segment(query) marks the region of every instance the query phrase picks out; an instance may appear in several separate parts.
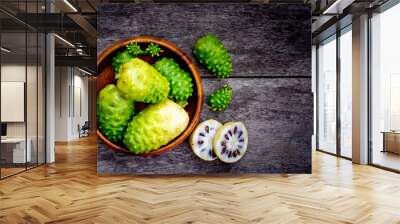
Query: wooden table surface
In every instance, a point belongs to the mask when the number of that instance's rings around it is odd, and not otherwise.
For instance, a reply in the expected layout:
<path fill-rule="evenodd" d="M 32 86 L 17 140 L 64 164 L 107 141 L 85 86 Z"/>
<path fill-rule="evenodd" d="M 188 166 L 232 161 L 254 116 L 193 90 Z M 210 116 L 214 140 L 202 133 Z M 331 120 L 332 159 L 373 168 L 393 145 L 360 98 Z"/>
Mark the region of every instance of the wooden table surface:
<path fill-rule="evenodd" d="M 204 104 L 200 120 L 213 118 L 222 122 L 235 121 L 243 121 L 249 130 L 249 143 L 248 150 L 244 158 L 235 164 L 225 164 L 219 161 L 207 162 L 200 160 L 192 153 L 187 141 L 178 147 L 159 156 L 147 157 L 133 156 L 112 152 L 102 142 L 98 141 L 98 174 L 200 174 L 223 173 L 311 173 L 311 137 L 313 130 L 313 97 L 311 89 L 311 14 L 309 6 L 301 4 L 280 5 L 262 4 L 212 3 L 195 4 L 133 3 L 131 4 L 103 4 L 99 6 L 97 23 L 98 37 L 98 54 L 117 40 L 142 35 L 149 35 L 166 39 L 174 43 L 194 59 L 191 48 L 199 37 L 208 33 L 214 33 L 222 40 L 232 57 L 234 71 L 230 78 L 223 80 L 217 78 L 199 65 L 203 80 L 203 87 L 206 99 L 211 92 L 227 82 L 234 90 L 232 104 L 225 112 L 212 112 Z"/>

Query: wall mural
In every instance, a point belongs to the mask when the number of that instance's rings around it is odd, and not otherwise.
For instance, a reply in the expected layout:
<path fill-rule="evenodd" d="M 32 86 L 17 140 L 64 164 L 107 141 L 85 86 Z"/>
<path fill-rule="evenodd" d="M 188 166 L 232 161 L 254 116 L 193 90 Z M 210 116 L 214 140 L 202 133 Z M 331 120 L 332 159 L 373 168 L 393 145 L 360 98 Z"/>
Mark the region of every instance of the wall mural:
<path fill-rule="evenodd" d="M 311 173 L 311 138 L 313 131 L 313 98 L 311 90 L 311 11 L 309 5 L 297 4 L 286 4 L 190 3 L 184 4 L 160 3 L 108 4 L 98 6 L 98 55 L 97 108 L 98 130 L 98 171 L 99 175 L 120 174 L 202 174 L 227 173 Z"/>

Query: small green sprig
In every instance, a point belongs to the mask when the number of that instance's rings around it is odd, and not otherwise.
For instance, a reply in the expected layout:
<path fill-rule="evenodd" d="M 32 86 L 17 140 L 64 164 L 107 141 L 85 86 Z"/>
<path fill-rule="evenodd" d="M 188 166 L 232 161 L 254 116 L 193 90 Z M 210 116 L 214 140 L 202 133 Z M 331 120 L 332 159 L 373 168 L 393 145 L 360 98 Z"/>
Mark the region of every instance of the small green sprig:
<path fill-rule="evenodd" d="M 163 53 L 163 50 L 156 44 L 150 43 L 145 50 L 142 50 L 140 45 L 137 43 L 131 43 L 127 45 L 127 51 L 134 57 L 136 57 L 140 55 L 149 55 L 153 57 L 158 56 L 159 56 L 162 51 Z"/>
<path fill-rule="evenodd" d="M 126 46 L 127 50 L 133 57 L 137 57 L 139 55 L 146 53 L 146 51 L 142 50 L 139 44 L 137 43 L 131 43 Z"/>
<path fill-rule="evenodd" d="M 152 57 L 159 56 L 159 54 L 163 51 L 158 45 L 151 43 L 150 43 L 146 49 L 147 54 L 151 55 Z"/>

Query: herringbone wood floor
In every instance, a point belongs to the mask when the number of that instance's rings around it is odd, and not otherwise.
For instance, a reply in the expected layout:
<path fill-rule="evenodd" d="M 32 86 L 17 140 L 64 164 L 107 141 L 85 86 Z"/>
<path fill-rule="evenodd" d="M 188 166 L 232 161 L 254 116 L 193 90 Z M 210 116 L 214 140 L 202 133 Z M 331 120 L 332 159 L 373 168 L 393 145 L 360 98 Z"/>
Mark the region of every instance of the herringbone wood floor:
<path fill-rule="evenodd" d="M 126 176 L 112 177 L 100 177 L 96 175 L 96 145 L 94 137 L 66 144 L 57 144 L 57 163 L 40 167 L 10 178 L 0 181 L 0 223 L 173 223 L 337 223 L 400 223 L 400 175 L 368 166 L 353 165 L 348 161 L 317 152 L 313 153 L 313 175 L 244 175 L 237 177 L 198 177 L 194 176 L 176 177 L 130 177 Z"/>

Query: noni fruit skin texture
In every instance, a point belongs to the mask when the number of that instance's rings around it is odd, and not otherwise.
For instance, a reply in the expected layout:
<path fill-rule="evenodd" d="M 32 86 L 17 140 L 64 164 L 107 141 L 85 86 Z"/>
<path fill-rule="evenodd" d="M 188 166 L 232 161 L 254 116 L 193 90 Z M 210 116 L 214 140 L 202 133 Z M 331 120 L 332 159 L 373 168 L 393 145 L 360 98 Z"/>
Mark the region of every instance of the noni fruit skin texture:
<path fill-rule="evenodd" d="M 170 98 L 176 102 L 183 102 L 187 101 L 192 94 L 193 90 L 193 85 L 191 75 L 187 72 L 180 68 L 180 66 L 171 58 L 164 57 L 155 62 L 154 66 L 162 75 L 166 77 L 169 82 L 170 86 L 169 98 Z"/>
<path fill-rule="evenodd" d="M 158 103 L 150 105 L 136 115 L 128 125 L 123 142 L 130 152 L 137 154 L 146 153 L 155 150 L 168 143 L 180 135 L 186 128 L 189 122 L 189 117 L 186 111 L 180 106 L 174 102 L 168 99 L 166 99 Z"/>
<path fill-rule="evenodd" d="M 124 99 L 117 88 L 114 84 L 109 84 L 101 90 L 98 96 L 97 101 L 97 115 L 99 127 L 100 132 L 110 141 L 116 143 L 122 141 L 123 134 L 126 128 L 134 113 L 134 102 Z"/>
<path fill-rule="evenodd" d="M 227 85 L 224 85 L 224 86 L 220 88 L 215 91 L 210 95 L 208 100 L 208 104 L 211 110 L 216 111 L 224 111 L 229 105 L 232 99 L 232 92 L 233 92 L 231 87 Z"/>
<path fill-rule="evenodd" d="M 119 74 L 119 69 L 122 64 L 126 62 L 127 62 L 133 58 L 131 54 L 127 51 L 126 50 L 118 52 L 117 53 L 113 58 L 112 61 L 112 66 L 114 71 L 116 75 L 116 78 L 118 78 Z"/>
<path fill-rule="evenodd" d="M 156 103 L 168 97 L 170 89 L 169 84 L 167 79 L 163 76 L 152 66 L 146 62 L 138 58 L 134 58 L 120 66 L 119 77 L 117 81 L 117 86 L 120 91 L 125 98 L 131 100 L 139 102 L 150 103 Z"/>
<path fill-rule="evenodd" d="M 213 34 L 209 34 L 204 36 L 197 40 L 193 48 L 193 52 L 199 62 L 218 77 L 221 78 L 226 78 L 230 76 L 232 72 L 232 61 L 230 56 L 227 50 L 224 46 L 222 42 Z"/>

